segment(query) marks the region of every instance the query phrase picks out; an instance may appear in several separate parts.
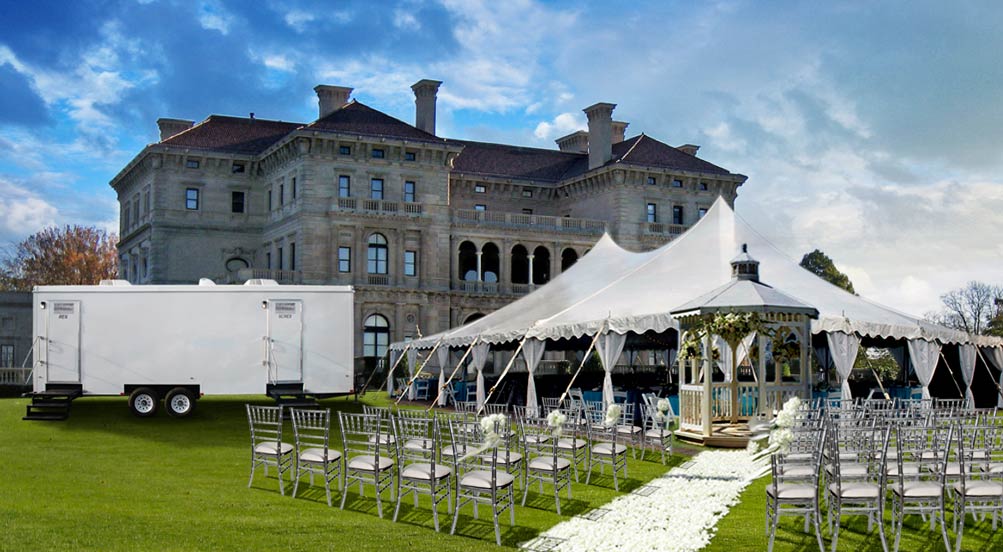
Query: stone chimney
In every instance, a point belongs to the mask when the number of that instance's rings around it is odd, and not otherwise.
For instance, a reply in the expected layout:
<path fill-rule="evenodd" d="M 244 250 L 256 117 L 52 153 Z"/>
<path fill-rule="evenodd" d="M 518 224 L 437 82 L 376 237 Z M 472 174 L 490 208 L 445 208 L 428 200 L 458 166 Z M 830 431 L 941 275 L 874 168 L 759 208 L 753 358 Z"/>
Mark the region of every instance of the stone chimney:
<path fill-rule="evenodd" d="M 696 156 L 697 152 L 700 148 L 700 146 L 691 144 L 686 144 L 675 148 L 687 154 L 692 156 Z"/>
<path fill-rule="evenodd" d="M 164 141 L 180 133 L 193 127 L 195 121 L 169 118 L 159 118 L 157 122 L 160 134 L 160 142 Z"/>
<path fill-rule="evenodd" d="M 347 87 L 328 85 L 318 85 L 314 89 L 318 97 L 319 113 L 318 119 L 322 119 L 341 108 L 348 103 L 353 88 Z"/>
<path fill-rule="evenodd" d="M 629 126 L 629 123 L 621 121 L 612 121 L 612 144 L 616 144 L 624 141 L 626 128 Z"/>
<path fill-rule="evenodd" d="M 564 152 L 579 153 L 587 153 L 589 145 L 589 134 L 585 131 L 579 130 L 560 138 L 556 139 L 555 141 L 559 147 L 560 151 Z"/>
<path fill-rule="evenodd" d="M 428 79 L 422 79 L 411 86 L 415 96 L 416 111 L 415 120 L 415 126 L 420 129 L 430 134 L 435 135 L 436 129 L 436 102 L 437 92 L 442 82 Z"/>
<path fill-rule="evenodd" d="M 588 107 L 583 110 L 587 114 L 589 139 L 589 170 L 603 165 L 612 158 L 612 112 L 617 105 L 613 104 L 600 102 Z"/>

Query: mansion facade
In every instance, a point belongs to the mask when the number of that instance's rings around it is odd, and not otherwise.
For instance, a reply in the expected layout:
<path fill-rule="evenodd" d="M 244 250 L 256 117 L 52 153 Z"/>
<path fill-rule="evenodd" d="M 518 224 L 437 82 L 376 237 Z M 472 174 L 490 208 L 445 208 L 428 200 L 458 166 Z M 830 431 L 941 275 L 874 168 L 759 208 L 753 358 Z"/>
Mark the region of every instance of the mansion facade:
<path fill-rule="evenodd" d="M 644 134 L 625 138 L 626 123 L 612 120 L 613 104 L 599 103 L 585 109 L 589 128 L 558 139 L 558 150 L 439 138 L 434 127 L 438 81 L 423 80 L 413 85 L 417 115 L 413 126 L 350 98 L 352 88 L 318 85 L 319 113 L 315 122 L 299 123 L 213 115 L 201 122 L 160 118 L 160 141 L 145 148 L 110 182 L 120 201 L 120 275 L 134 284 L 192 284 L 206 276 L 220 283 L 239 283 L 254 278 L 270 278 L 286 284 L 343 284 L 355 287 L 356 356 L 381 357 L 388 342 L 442 331 L 488 313 L 543 284 L 573 265 L 606 232 L 627 249 L 648 250 L 662 245 L 693 225 L 720 195 L 733 205 L 738 189 L 747 179 L 697 157 L 697 145 L 670 146 Z"/>

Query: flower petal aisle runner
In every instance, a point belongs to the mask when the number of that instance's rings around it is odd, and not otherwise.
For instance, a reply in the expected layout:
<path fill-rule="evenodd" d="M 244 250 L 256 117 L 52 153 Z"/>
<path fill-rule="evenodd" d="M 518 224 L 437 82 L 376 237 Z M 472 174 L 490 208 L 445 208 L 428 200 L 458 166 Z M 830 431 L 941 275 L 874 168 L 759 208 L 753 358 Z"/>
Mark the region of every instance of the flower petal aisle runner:
<path fill-rule="evenodd" d="M 628 551 L 686 551 L 699 550 L 710 542 L 717 523 L 738 500 L 740 494 L 749 483 L 763 473 L 763 462 L 746 451 L 704 451 L 690 461 L 628 494 L 601 507 L 556 525 L 536 538 L 522 545 L 527 550 L 546 550 L 574 552 L 619 550 Z"/>

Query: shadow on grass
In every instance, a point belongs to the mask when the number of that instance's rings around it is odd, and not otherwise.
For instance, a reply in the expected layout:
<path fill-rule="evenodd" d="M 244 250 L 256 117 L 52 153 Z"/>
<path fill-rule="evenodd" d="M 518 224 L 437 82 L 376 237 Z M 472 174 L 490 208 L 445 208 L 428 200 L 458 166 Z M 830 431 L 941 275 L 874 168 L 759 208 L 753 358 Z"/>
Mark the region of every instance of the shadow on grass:
<path fill-rule="evenodd" d="M 546 490 L 542 493 L 531 489 L 528 494 L 525 507 L 549 512 L 557 516 L 556 505 L 553 492 L 547 492 Z M 583 513 L 591 508 L 588 502 L 567 497 L 567 493 L 565 489 L 561 494 L 561 517 L 571 517 Z M 517 493 L 517 505 L 521 503 L 521 493 Z"/>
<path fill-rule="evenodd" d="M 647 483 L 640 480 L 617 476 L 617 480 L 615 483 L 612 474 L 603 474 L 593 471 L 588 486 L 593 487 L 604 488 L 615 492 L 624 493 L 629 493 Z"/>

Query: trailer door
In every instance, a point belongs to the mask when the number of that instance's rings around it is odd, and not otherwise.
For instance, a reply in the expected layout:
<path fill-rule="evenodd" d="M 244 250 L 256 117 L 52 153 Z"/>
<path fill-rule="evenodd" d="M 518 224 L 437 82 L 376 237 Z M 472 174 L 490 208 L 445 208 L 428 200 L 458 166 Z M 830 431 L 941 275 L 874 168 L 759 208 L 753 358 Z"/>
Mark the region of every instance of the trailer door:
<path fill-rule="evenodd" d="M 301 300 L 269 300 L 268 305 L 267 335 L 269 374 L 270 383 L 279 383 L 302 382 L 302 338 L 303 330 L 302 321 L 303 305 Z"/>
<path fill-rule="evenodd" d="M 47 311 L 45 351 L 46 381 L 52 383 L 80 383 L 80 301 L 53 301 Z"/>

